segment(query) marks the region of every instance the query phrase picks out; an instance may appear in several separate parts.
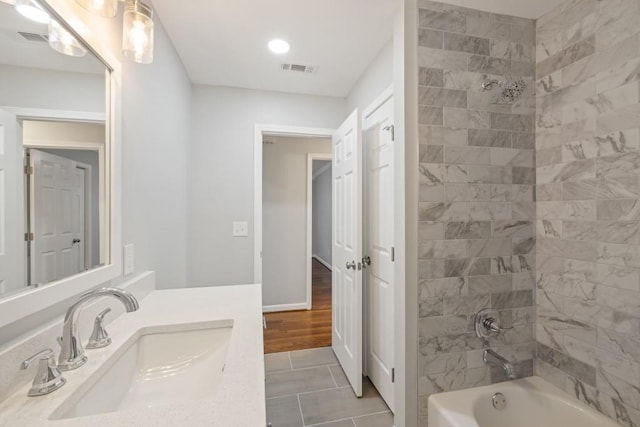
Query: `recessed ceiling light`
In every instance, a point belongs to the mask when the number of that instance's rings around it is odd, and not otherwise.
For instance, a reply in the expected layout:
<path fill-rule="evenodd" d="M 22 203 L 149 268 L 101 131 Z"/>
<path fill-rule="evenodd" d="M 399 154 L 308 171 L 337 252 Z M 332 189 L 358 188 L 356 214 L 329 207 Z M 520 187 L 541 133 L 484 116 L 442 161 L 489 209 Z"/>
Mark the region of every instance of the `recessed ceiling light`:
<path fill-rule="evenodd" d="M 16 3 L 16 9 L 20 14 L 29 19 L 36 22 L 44 24 L 48 23 L 50 18 L 48 13 L 36 2 L 32 0 L 18 0 Z"/>
<path fill-rule="evenodd" d="M 279 39 L 273 39 L 275 40 L 271 40 L 268 44 L 269 49 L 274 53 L 279 54 L 283 54 L 287 53 L 290 49 L 290 45 L 286 41 Z"/>

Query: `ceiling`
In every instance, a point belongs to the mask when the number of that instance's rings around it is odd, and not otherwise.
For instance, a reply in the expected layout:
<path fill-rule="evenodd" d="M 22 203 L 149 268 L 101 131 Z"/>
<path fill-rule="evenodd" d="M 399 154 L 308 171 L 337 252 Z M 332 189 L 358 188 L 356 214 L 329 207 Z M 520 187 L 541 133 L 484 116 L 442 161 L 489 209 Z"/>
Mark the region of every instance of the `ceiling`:
<path fill-rule="evenodd" d="M 504 14 L 532 19 L 537 19 L 557 6 L 567 0 L 443 0 L 444 3 L 487 11 L 500 14 Z"/>
<path fill-rule="evenodd" d="M 345 97 L 374 58 L 392 37 L 394 16 L 401 0 L 193 0 L 187 1 L 153 0 L 154 8 L 167 31 L 193 83 L 341 97 Z M 276 56 L 267 49 L 267 43 L 274 38 L 286 39 L 291 45 L 290 53 Z M 284 62 L 313 66 L 316 70 L 311 74 L 280 70 Z"/>
<path fill-rule="evenodd" d="M 28 41 L 17 32 L 24 32 L 45 35 L 49 32 L 47 24 L 39 24 L 29 20 L 16 12 L 14 7 L 4 2 L 0 2 L 0 64 L 34 68 L 96 74 L 104 73 L 105 68 L 103 64 L 89 52 L 84 57 L 76 58 L 67 56 L 51 49 L 46 41 Z"/>

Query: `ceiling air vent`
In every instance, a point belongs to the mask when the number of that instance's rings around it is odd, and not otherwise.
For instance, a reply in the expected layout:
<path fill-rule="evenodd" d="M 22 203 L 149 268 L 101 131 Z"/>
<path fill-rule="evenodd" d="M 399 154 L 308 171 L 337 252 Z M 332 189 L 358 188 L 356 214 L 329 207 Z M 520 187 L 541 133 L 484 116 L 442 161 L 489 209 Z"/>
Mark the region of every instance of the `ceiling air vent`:
<path fill-rule="evenodd" d="M 37 42 L 48 42 L 48 36 L 46 35 L 36 33 L 22 32 L 18 32 L 22 37 L 28 41 Z"/>
<path fill-rule="evenodd" d="M 282 70 L 287 71 L 306 73 L 310 74 L 314 72 L 314 68 L 313 66 L 309 66 L 297 64 L 284 63 L 286 64 L 282 64 Z"/>

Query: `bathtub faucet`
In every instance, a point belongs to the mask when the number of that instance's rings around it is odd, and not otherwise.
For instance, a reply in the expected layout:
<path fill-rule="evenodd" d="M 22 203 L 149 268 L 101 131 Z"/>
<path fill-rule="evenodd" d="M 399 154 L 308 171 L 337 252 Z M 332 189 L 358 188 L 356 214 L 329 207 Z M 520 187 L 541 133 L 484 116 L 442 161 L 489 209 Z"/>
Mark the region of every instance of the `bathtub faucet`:
<path fill-rule="evenodd" d="M 517 379 L 517 375 L 516 371 L 514 367 L 510 362 L 500 355 L 494 351 L 490 349 L 485 349 L 483 355 L 483 361 L 488 364 L 497 366 L 504 370 L 506 375 L 509 380 L 513 380 Z"/>

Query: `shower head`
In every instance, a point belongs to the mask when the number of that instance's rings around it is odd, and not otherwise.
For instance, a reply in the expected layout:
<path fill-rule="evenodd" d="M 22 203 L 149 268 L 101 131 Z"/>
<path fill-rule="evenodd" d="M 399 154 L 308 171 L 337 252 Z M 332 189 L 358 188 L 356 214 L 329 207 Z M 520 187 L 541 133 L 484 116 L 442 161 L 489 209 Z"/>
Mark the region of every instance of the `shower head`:
<path fill-rule="evenodd" d="M 518 100 L 526 88 L 527 86 L 525 81 L 521 79 L 515 79 L 509 78 L 505 81 L 493 80 L 487 80 L 483 81 L 481 86 L 483 91 L 488 91 L 498 87 L 499 91 L 498 97 L 494 103 L 497 104 L 513 104 Z"/>

